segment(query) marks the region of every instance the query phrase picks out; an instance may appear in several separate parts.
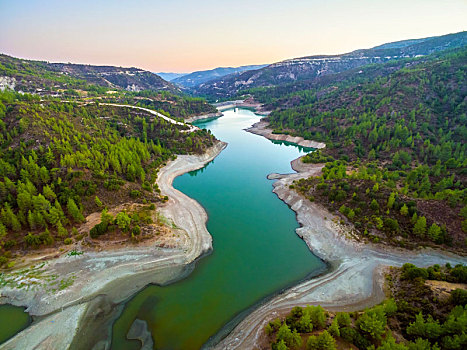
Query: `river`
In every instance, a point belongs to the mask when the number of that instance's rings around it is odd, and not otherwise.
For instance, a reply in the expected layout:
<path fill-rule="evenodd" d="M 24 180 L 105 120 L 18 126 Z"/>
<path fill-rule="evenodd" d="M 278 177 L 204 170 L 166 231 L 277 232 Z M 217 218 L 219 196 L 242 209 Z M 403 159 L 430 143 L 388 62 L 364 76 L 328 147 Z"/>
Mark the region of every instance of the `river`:
<path fill-rule="evenodd" d="M 321 272 L 325 269 L 325 264 L 311 253 L 305 243 L 293 232 L 298 225 L 294 213 L 272 193 L 272 181 L 265 178 L 270 172 L 291 173 L 290 161 L 305 153 L 304 149 L 294 145 L 270 141 L 260 136 L 248 133 L 243 129 L 258 121 L 260 117 L 245 109 L 233 109 L 224 112 L 224 116 L 214 120 L 197 122 L 196 126 L 209 129 L 218 139 L 228 142 L 228 147 L 212 162 L 202 169 L 175 178 L 174 187 L 200 202 L 209 215 L 207 227 L 213 238 L 213 253 L 199 261 L 195 269 L 187 278 L 163 287 L 152 285 L 145 288 L 130 300 L 113 326 L 112 349 L 140 349 L 140 342 L 126 340 L 126 335 L 134 320 L 138 318 L 147 322 L 157 349 L 200 349 L 214 334 L 225 334 L 252 308 L 266 298 L 304 279 Z"/>

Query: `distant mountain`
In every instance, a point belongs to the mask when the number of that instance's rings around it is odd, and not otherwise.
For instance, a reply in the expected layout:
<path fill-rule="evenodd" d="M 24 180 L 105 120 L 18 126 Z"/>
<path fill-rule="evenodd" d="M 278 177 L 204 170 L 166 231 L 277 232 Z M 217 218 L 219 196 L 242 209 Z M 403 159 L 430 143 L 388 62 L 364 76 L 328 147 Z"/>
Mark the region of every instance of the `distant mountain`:
<path fill-rule="evenodd" d="M 177 87 L 151 72 L 136 68 L 127 68 L 111 66 L 97 66 L 80 64 L 62 63 L 52 63 L 41 61 L 26 60 L 0 54 L 0 77 L 6 77 L 13 81 L 12 85 L 16 86 L 16 90 L 20 90 L 26 92 L 34 92 L 39 89 L 65 89 L 73 87 L 76 88 L 80 85 L 90 84 L 113 89 L 123 89 L 128 91 L 157 90 L 165 90 L 175 92 L 180 91 Z"/>
<path fill-rule="evenodd" d="M 208 97 L 212 99 L 227 98 L 237 95 L 240 91 L 258 87 L 268 87 L 313 80 L 323 76 L 343 72 L 347 70 L 370 64 L 378 64 L 393 60 L 422 56 L 452 48 L 461 47 L 467 45 L 467 31 L 443 36 L 403 41 L 381 45 L 371 49 L 357 50 L 346 54 L 325 56 L 326 55 L 313 56 L 291 59 L 269 65 L 263 68 L 226 76 L 206 82 L 192 88 L 194 94 Z"/>
<path fill-rule="evenodd" d="M 247 65 L 249 66 L 234 67 L 236 68 L 228 67 L 219 67 L 214 69 L 202 71 L 198 71 L 188 74 L 184 75 L 173 80 L 172 82 L 186 88 L 191 88 L 199 85 L 214 79 L 218 79 L 231 74 L 236 74 L 247 71 L 259 69 L 264 67 L 267 65 Z"/>
<path fill-rule="evenodd" d="M 186 75 L 190 73 L 181 73 L 163 72 L 159 72 L 155 74 L 159 75 L 162 78 L 167 81 L 171 81 L 175 79 Z"/>

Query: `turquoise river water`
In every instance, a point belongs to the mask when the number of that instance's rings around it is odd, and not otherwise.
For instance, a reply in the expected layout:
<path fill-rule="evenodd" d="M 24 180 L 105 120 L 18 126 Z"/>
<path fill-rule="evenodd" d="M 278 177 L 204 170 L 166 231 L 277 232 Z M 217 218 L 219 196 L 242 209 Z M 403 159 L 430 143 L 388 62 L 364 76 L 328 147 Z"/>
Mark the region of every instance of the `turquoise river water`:
<path fill-rule="evenodd" d="M 146 321 L 152 334 L 156 349 L 179 350 L 199 349 L 213 336 L 222 330 L 226 332 L 245 315 L 247 311 L 269 296 L 301 280 L 323 271 L 326 265 L 310 252 L 305 243 L 293 232 L 298 226 L 293 211 L 272 193 L 272 181 L 265 179 L 270 172 L 291 173 L 290 161 L 303 154 L 306 150 L 290 144 L 274 143 L 262 137 L 242 130 L 259 120 L 259 116 L 246 109 L 233 109 L 224 112 L 224 116 L 217 119 L 198 123 L 198 127 L 210 129 L 218 139 L 228 142 L 228 147 L 212 162 L 202 169 L 175 178 L 174 187 L 195 199 L 205 208 L 209 216 L 207 227 L 213 238 L 213 253 L 199 260 L 194 270 L 188 277 L 164 287 L 152 285 L 147 287 L 133 297 L 126 305 L 121 315 L 113 325 L 112 349 L 140 349 L 139 341 L 128 341 L 125 336 L 136 317 Z"/>

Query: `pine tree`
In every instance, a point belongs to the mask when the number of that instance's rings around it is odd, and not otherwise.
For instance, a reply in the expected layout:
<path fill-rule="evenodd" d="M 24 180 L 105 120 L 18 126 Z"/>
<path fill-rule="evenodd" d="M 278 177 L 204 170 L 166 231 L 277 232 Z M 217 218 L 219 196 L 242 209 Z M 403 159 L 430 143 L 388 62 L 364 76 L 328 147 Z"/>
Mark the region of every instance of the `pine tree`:
<path fill-rule="evenodd" d="M 46 184 L 43 188 L 43 195 L 50 201 L 54 201 L 56 198 L 57 197 L 54 191 L 47 185 Z"/>
<path fill-rule="evenodd" d="M 417 236 L 422 237 L 425 235 L 426 231 L 426 218 L 422 216 L 418 218 L 414 226 L 413 230 L 413 234 Z"/>
<path fill-rule="evenodd" d="M 0 239 L 1 239 L 7 234 L 7 230 L 5 226 L 1 223 L 0 224 Z"/>
<path fill-rule="evenodd" d="M 268 336 L 273 334 L 274 333 L 274 329 L 272 327 L 270 323 L 268 323 L 265 328 L 265 332 Z"/>
<path fill-rule="evenodd" d="M 8 218 L 8 221 L 12 230 L 17 232 L 21 230 L 21 224 L 16 215 L 15 215 L 10 207 L 7 207 L 6 214 Z"/>
<path fill-rule="evenodd" d="M 131 218 L 124 212 L 119 212 L 116 217 L 115 220 L 117 225 L 120 229 L 124 231 L 128 231 L 130 227 L 131 222 Z"/>
<path fill-rule="evenodd" d="M 43 165 L 40 169 L 39 176 L 40 174 L 40 178 L 43 184 L 48 183 L 50 179 L 48 170 Z"/>
<path fill-rule="evenodd" d="M 308 333 L 312 332 L 313 328 L 313 325 L 311 321 L 310 314 L 306 312 L 305 311 L 300 319 L 299 318 L 298 325 L 298 330 L 303 333 Z"/>
<path fill-rule="evenodd" d="M 379 210 L 379 206 L 378 202 L 374 199 L 373 199 L 370 204 L 370 208 L 375 211 L 378 211 Z"/>
<path fill-rule="evenodd" d="M 97 195 L 95 197 L 95 203 L 100 209 L 103 205 L 103 204 L 100 199 L 99 199 Z"/>
<path fill-rule="evenodd" d="M 296 349 L 300 348 L 302 344 L 302 339 L 300 335 L 297 331 L 298 330 L 293 330 L 290 340 L 290 344 L 288 344 L 291 348 Z"/>
<path fill-rule="evenodd" d="M 77 206 L 74 200 L 70 198 L 68 201 L 67 206 L 68 213 L 72 216 L 75 221 L 79 222 L 83 222 L 84 220 L 84 218 L 81 212 Z"/>
<path fill-rule="evenodd" d="M 334 318 L 334 319 L 331 325 L 328 329 L 329 333 L 334 337 L 339 337 L 340 335 L 339 324 L 338 326 L 337 318 Z"/>
<path fill-rule="evenodd" d="M 275 346 L 275 349 L 278 350 L 287 350 L 289 349 L 285 343 L 284 340 L 280 340 L 282 341 L 277 342 Z"/>
<path fill-rule="evenodd" d="M 110 214 L 108 213 L 107 209 L 103 209 L 101 213 L 101 223 L 103 223 L 105 225 L 109 225 L 114 219 L 114 217 Z"/>
<path fill-rule="evenodd" d="M 307 306 L 304 311 L 305 312 L 309 313 L 312 324 L 313 322 L 313 327 L 316 328 L 321 329 L 325 327 L 326 323 L 326 315 L 324 309 L 319 305 L 317 306 Z"/>
<path fill-rule="evenodd" d="M 27 218 L 29 225 L 30 229 L 33 230 L 36 228 L 36 224 L 35 219 L 33 214 L 30 209 L 28 212 L 28 216 Z"/>
<path fill-rule="evenodd" d="M 427 235 L 431 240 L 436 242 L 437 241 L 440 239 L 441 235 L 441 228 L 435 223 L 433 223 L 428 230 Z"/>
<path fill-rule="evenodd" d="M 386 326 L 387 320 L 383 311 L 379 309 L 373 309 L 368 311 L 367 311 L 361 316 L 359 318 L 357 322 L 359 327 L 362 331 L 370 336 L 375 340 L 379 340 L 383 334 Z"/>
<path fill-rule="evenodd" d="M 317 340 L 318 342 L 319 349 L 326 350 L 335 350 L 336 348 L 335 341 L 333 337 L 325 330 L 319 335 Z"/>
<path fill-rule="evenodd" d="M 64 228 L 60 222 L 59 222 L 57 226 L 58 234 L 58 236 L 64 238 L 64 237 L 68 237 L 69 235 L 68 231 Z"/>
<path fill-rule="evenodd" d="M 308 350 L 314 350 L 318 349 L 318 338 L 316 336 L 312 335 L 307 339 L 306 348 Z"/>
<path fill-rule="evenodd" d="M 405 350 L 409 349 L 403 344 L 400 344 L 396 343 L 394 338 L 391 336 L 389 336 L 382 344 L 379 348 L 378 346 L 378 350 Z M 428 350 L 430 348 L 424 348 L 424 350 Z"/>
<path fill-rule="evenodd" d="M 288 346 L 291 342 L 292 336 L 292 333 L 288 325 L 284 322 L 279 329 L 277 333 L 276 338 L 277 342 L 284 341 Z"/>
<path fill-rule="evenodd" d="M 401 207 L 400 212 L 400 214 L 404 216 L 407 216 L 408 214 L 408 208 L 406 204 L 405 204 Z"/>
<path fill-rule="evenodd" d="M 388 209 L 392 209 L 394 205 L 395 201 L 395 194 L 396 193 L 392 192 L 389 197 L 387 205 Z"/>
<path fill-rule="evenodd" d="M 350 315 L 346 312 L 341 312 L 336 314 L 336 319 L 340 328 L 348 326 L 350 326 L 351 322 Z"/>

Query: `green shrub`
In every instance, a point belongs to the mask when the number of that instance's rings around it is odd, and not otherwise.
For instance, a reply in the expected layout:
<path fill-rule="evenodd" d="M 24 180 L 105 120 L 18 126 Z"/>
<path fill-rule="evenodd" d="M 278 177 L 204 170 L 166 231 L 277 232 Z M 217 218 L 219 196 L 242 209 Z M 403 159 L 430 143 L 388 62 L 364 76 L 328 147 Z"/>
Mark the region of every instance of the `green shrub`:
<path fill-rule="evenodd" d="M 450 302 L 454 304 L 455 305 L 459 305 L 463 306 L 467 304 L 467 290 L 461 289 L 456 289 L 452 291 L 450 297 Z"/>
<path fill-rule="evenodd" d="M 135 235 L 139 235 L 141 233 L 141 229 L 140 226 L 136 225 L 138 226 L 136 226 L 132 229 L 132 233 Z"/>
<path fill-rule="evenodd" d="M 105 222 L 101 222 L 93 227 L 90 231 L 90 235 L 93 239 L 98 237 L 106 233 L 108 229 L 108 224 Z"/>
<path fill-rule="evenodd" d="M 133 198 L 137 198 L 141 196 L 141 192 L 137 190 L 134 190 L 130 191 L 130 197 Z"/>

